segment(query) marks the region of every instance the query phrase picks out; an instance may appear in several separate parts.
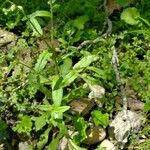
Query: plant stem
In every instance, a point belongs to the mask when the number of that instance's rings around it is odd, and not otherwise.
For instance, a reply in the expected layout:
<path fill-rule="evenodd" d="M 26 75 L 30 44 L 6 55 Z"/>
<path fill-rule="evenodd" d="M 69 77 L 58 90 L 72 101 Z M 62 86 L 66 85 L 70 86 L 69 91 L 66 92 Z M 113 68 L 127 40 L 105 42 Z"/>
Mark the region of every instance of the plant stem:
<path fill-rule="evenodd" d="M 116 77 L 116 79 L 118 86 L 120 89 L 122 99 L 123 103 L 123 109 L 127 115 L 127 99 L 125 91 L 123 85 L 121 81 L 118 66 L 119 68 L 119 62 L 116 50 L 116 49 L 113 45 L 113 50 L 112 63 L 113 69 L 115 73 Z"/>
<path fill-rule="evenodd" d="M 50 7 L 51 17 L 51 39 L 52 43 L 54 39 L 54 28 L 53 15 L 53 7 L 52 0 L 49 0 Z"/>

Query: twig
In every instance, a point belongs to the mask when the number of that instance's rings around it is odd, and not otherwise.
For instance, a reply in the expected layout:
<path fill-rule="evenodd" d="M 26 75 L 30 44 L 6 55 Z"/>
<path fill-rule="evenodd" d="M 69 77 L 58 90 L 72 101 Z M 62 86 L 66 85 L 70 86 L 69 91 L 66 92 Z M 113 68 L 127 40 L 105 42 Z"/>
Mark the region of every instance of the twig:
<path fill-rule="evenodd" d="M 116 76 L 116 80 L 121 93 L 121 97 L 123 102 L 123 109 L 125 112 L 126 114 L 127 112 L 127 101 L 128 103 L 125 91 L 123 85 L 121 81 L 118 66 L 119 68 L 119 60 L 117 54 L 116 48 L 113 46 L 113 50 L 112 61 L 113 70 L 114 70 Z"/>
<path fill-rule="evenodd" d="M 101 32 L 103 33 L 105 30 L 107 25 L 107 29 L 105 33 L 106 35 L 110 35 L 112 32 L 112 22 L 109 18 L 109 14 L 110 14 L 108 10 L 107 3 L 109 2 L 106 0 L 104 0 L 103 4 L 99 7 L 99 9 L 104 8 L 104 10 L 106 14 L 107 15 L 103 24 L 103 27 Z"/>
<path fill-rule="evenodd" d="M 99 42 L 103 39 L 104 36 L 102 34 L 102 36 L 97 38 L 93 40 L 87 40 L 82 42 L 77 48 L 79 50 L 83 48 L 84 46 L 89 45 L 95 44 Z"/>

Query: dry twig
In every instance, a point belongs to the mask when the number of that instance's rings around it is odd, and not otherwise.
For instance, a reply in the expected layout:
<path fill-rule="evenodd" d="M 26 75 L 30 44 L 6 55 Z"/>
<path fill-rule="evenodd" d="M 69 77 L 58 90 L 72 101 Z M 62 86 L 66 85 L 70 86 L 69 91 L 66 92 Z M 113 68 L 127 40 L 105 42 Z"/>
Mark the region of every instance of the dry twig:
<path fill-rule="evenodd" d="M 118 66 L 119 68 L 119 60 L 117 54 L 116 48 L 113 46 L 113 51 L 112 60 L 112 64 L 114 72 L 115 72 L 116 78 L 117 83 L 120 90 L 121 95 L 123 102 L 123 109 L 126 113 L 127 111 L 127 97 L 125 91 L 125 90 L 121 81 Z"/>

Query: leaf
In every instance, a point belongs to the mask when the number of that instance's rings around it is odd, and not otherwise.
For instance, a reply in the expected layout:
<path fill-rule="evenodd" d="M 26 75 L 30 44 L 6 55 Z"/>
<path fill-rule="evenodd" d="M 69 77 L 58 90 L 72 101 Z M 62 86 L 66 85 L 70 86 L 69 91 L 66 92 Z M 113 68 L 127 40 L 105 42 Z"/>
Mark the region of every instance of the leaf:
<path fill-rule="evenodd" d="M 91 113 L 94 123 L 96 124 L 94 125 L 98 125 L 96 126 L 100 125 L 105 128 L 108 126 L 109 121 L 109 117 L 107 113 L 106 114 L 102 114 L 101 111 L 95 110 Z"/>
<path fill-rule="evenodd" d="M 51 99 L 52 98 L 50 90 L 45 86 L 41 84 L 39 85 L 39 89 L 44 95 L 45 93 L 45 96 Z"/>
<path fill-rule="evenodd" d="M 92 71 L 96 73 L 98 76 L 99 74 L 99 77 L 103 78 L 104 74 L 105 75 L 103 70 L 100 69 L 92 66 L 90 67 L 87 68 L 87 69 Z"/>
<path fill-rule="evenodd" d="M 43 35 L 43 31 L 39 23 L 36 18 L 32 17 L 28 18 L 30 19 L 30 22 L 29 22 L 31 29 L 32 27 L 33 33 L 34 35 L 39 36 Z"/>
<path fill-rule="evenodd" d="M 70 109 L 70 106 L 62 106 L 56 107 L 58 106 L 55 107 L 54 105 L 53 110 L 55 112 L 57 112 L 62 113 Z"/>
<path fill-rule="evenodd" d="M 44 111 L 52 111 L 52 107 L 53 109 L 52 105 L 38 105 L 38 109 Z"/>
<path fill-rule="evenodd" d="M 39 104 L 38 109 L 44 111 L 57 112 L 62 113 L 70 109 L 70 107 L 68 106 L 61 106 L 47 105 L 40 105 Z"/>
<path fill-rule="evenodd" d="M 108 150 L 104 147 L 98 146 L 95 150 Z"/>
<path fill-rule="evenodd" d="M 72 61 L 69 57 L 65 59 L 64 62 L 60 67 L 60 72 L 62 76 L 65 76 L 69 71 L 72 66 Z"/>
<path fill-rule="evenodd" d="M 141 17 L 139 17 L 139 19 L 146 27 L 150 27 L 150 22 L 147 20 Z"/>
<path fill-rule="evenodd" d="M 48 150 L 56 150 L 58 146 L 59 142 L 60 139 L 57 137 L 55 138 L 54 138 L 50 144 L 49 143 Z"/>
<path fill-rule="evenodd" d="M 47 131 L 46 129 L 42 135 L 41 133 L 39 140 L 37 144 L 37 149 L 40 150 L 44 147 L 48 140 L 50 130 L 51 130 L 50 126 L 48 129 L 47 127 Z"/>
<path fill-rule="evenodd" d="M 17 126 L 13 128 L 13 130 L 18 132 L 19 133 L 24 133 L 29 134 L 32 129 L 32 122 L 30 117 L 26 115 L 22 117 L 20 122 L 16 125 Z"/>
<path fill-rule="evenodd" d="M 58 146 L 60 139 L 67 134 L 67 129 L 65 125 L 64 126 L 64 122 L 60 123 L 58 123 L 59 133 L 58 132 L 57 137 L 53 139 L 51 143 L 49 144 L 48 149 L 49 150 L 56 150 Z"/>
<path fill-rule="evenodd" d="M 78 76 L 78 72 L 75 70 L 71 70 L 63 79 L 61 85 L 60 83 L 60 87 L 65 87 L 70 85 Z"/>
<path fill-rule="evenodd" d="M 52 96 L 53 104 L 56 106 L 60 106 L 61 104 L 62 99 L 63 95 L 63 90 L 64 89 L 60 88 L 56 90 L 54 88 L 56 84 L 59 79 L 59 76 L 55 76 L 55 78 L 53 78 L 52 89 Z"/>
<path fill-rule="evenodd" d="M 78 29 L 80 29 L 78 30 L 84 29 L 84 25 L 89 19 L 87 15 L 83 15 L 85 16 L 81 16 L 76 19 L 73 21 L 73 25 Z"/>
<path fill-rule="evenodd" d="M 88 73 L 84 73 L 79 76 L 87 83 L 90 84 L 95 84 L 99 83 L 99 80 L 88 75 L 86 74 Z"/>
<path fill-rule="evenodd" d="M 80 143 L 87 138 L 86 132 L 87 126 L 88 126 L 86 121 L 85 121 L 83 117 L 79 117 L 79 118 L 75 120 L 74 125 L 75 129 L 77 130 L 79 134 L 74 137 L 74 138 L 76 142 L 76 143 Z"/>
<path fill-rule="evenodd" d="M 84 148 L 82 148 L 78 146 L 70 139 L 68 141 L 68 146 L 69 150 L 88 150 Z"/>
<path fill-rule="evenodd" d="M 53 12 L 55 12 L 59 9 L 60 5 L 59 4 L 55 4 L 54 6 L 53 4 Z"/>
<path fill-rule="evenodd" d="M 139 22 L 138 21 L 137 19 L 141 16 L 140 15 L 138 11 L 135 7 L 132 7 L 124 9 L 122 13 L 121 14 L 121 19 L 125 21 L 127 23 L 131 25 L 135 25 Z"/>
<path fill-rule="evenodd" d="M 85 32 L 81 31 L 83 32 L 79 31 L 77 32 L 76 32 L 75 36 L 69 41 L 72 43 L 78 42 L 81 38 L 83 36 L 81 35 Z"/>
<path fill-rule="evenodd" d="M 59 78 L 55 84 L 56 85 L 52 88 L 55 90 L 59 89 L 60 87 L 61 82 L 62 84 L 63 77 L 59 77 Z"/>
<path fill-rule="evenodd" d="M 73 89 L 66 95 L 63 97 L 63 101 L 68 102 L 69 102 L 73 99 L 75 99 L 79 97 L 84 97 L 88 92 L 89 94 L 89 89 L 85 87 L 85 88 L 82 86 L 79 87 L 74 89 Z"/>
<path fill-rule="evenodd" d="M 144 106 L 144 110 L 145 112 L 149 112 L 150 110 L 150 101 L 146 101 L 145 105 Z"/>
<path fill-rule="evenodd" d="M 123 7 L 125 7 L 129 5 L 129 0 L 115 0 L 117 4 L 118 4 Z"/>
<path fill-rule="evenodd" d="M 82 58 L 79 62 L 74 65 L 73 69 L 80 70 L 78 69 L 82 69 L 89 66 L 92 62 L 96 61 L 99 57 L 95 55 L 88 55 L 90 56 L 86 56 Z"/>
<path fill-rule="evenodd" d="M 51 13 L 48 11 L 42 10 L 38 11 L 40 10 L 37 11 L 30 15 L 33 17 L 38 17 L 36 16 L 41 17 L 51 17 Z"/>
<path fill-rule="evenodd" d="M 43 128 L 46 124 L 46 120 L 44 116 L 39 116 L 41 117 L 35 117 L 35 127 L 36 131 L 37 131 Z"/>
<path fill-rule="evenodd" d="M 38 73 L 42 71 L 46 65 L 46 64 L 48 60 L 52 55 L 52 53 L 50 53 L 47 51 L 43 51 L 43 53 L 41 53 L 38 59 L 36 65 L 35 63 L 35 68 L 34 68 L 37 73 L 38 71 Z"/>
<path fill-rule="evenodd" d="M 9 133 L 10 135 L 8 128 L 7 130 L 8 127 L 6 123 L 5 121 L 4 123 L 4 121 L 0 119 L 0 143 L 2 143 L 7 140 L 8 137 L 9 139 Z"/>

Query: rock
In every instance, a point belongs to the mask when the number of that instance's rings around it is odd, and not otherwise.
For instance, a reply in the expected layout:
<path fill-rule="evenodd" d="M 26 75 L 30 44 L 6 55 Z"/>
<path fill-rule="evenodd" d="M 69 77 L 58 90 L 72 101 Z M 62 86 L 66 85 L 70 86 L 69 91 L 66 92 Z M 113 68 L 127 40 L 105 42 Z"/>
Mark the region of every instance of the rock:
<path fill-rule="evenodd" d="M 63 137 L 60 141 L 58 146 L 57 149 L 58 150 L 67 150 L 68 144 L 67 146 L 68 142 L 68 139 L 65 137 Z"/>
<path fill-rule="evenodd" d="M 90 98 L 88 99 L 94 99 L 92 98 L 97 99 L 103 98 L 103 97 L 105 94 L 105 90 L 102 86 L 98 85 L 89 85 L 89 87 L 91 91 L 92 92 L 90 92 L 88 97 Z"/>
<path fill-rule="evenodd" d="M 91 127 L 87 132 L 87 138 L 84 143 L 88 144 L 89 145 L 95 144 L 100 142 L 101 141 L 106 137 L 106 133 L 105 129 L 102 128 L 98 126 L 93 126 L 95 127 Z"/>
<path fill-rule="evenodd" d="M 140 115 L 134 112 L 128 110 L 127 113 L 124 111 L 119 112 L 116 116 L 115 118 L 110 125 L 108 132 L 110 136 L 113 140 L 116 140 L 119 144 L 121 148 L 119 149 L 123 148 L 124 144 L 128 142 L 128 138 L 131 134 L 136 133 L 138 132 L 141 126 L 141 121 L 142 119 Z"/>
<path fill-rule="evenodd" d="M 71 111 L 76 112 L 83 115 L 88 114 L 92 107 L 95 105 L 94 102 L 85 98 L 83 99 L 84 98 L 78 100 L 74 100 L 69 103 L 70 108 L 71 106 Z"/>
<path fill-rule="evenodd" d="M 127 107 L 131 110 L 133 111 L 142 110 L 144 109 L 144 103 L 139 100 L 135 99 L 133 99 L 129 97 L 127 103 Z M 122 100 L 120 97 L 116 97 L 116 102 L 122 105 L 123 105 L 123 101 Z"/>
<path fill-rule="evenodd" d="M 20 142 L 19 145 L 19 150 L 29 150 L 29 146 L 27 142 Z"/>
<path fill-rule="evenodd" d="M 117 149 L 113 143 L 107 139 L 106 139 L 103 141 L 102 142 L 99 147 L 101 148 L 105 148 L 105 150 L 117 150 Z"/>
<path fill-rule="evenodd" d="M 0 150 L 5 150 L 4 145 L 5 144 L 0 144 Z"/>
<path fill-rule="evenodd" d="M 11 32 L 6 31 L 0 28 L 0 48 L 5 50 L 6 49 L 10 48 L 14 46 L 18 38 L 16 35 Z"/>

